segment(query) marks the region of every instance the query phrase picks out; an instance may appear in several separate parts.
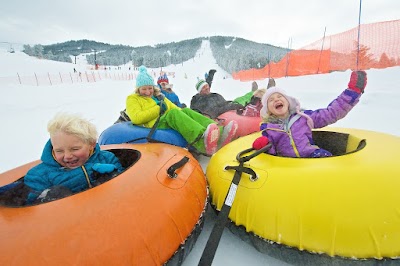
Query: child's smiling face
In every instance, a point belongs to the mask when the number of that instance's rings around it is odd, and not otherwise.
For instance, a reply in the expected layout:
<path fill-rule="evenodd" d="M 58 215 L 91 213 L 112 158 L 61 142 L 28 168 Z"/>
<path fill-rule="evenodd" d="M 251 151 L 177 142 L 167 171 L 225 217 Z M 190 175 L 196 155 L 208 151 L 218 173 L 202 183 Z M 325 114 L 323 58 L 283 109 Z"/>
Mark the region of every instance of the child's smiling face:
<path fill-rule="evenodd" d="M 141 96 L 148 97 L 152 97 L 154 92 L 154 86 L 148 85 L 146 85 L 139 88 L 139 93 Z"/>
<path fill-rule="evenodd" d="M 89 144 L 85 142 L 77 136 L 65 133 L 65 132 L 60 131 L 51 136 L 51 141 L 53 148 L 53 154 L 56 161 L 62 166 L 67 168 L 72 169 L 82 166 L 89 158 L 94 150 L 95 144 Z"/>
<path fill-rule="evenodd" d="M 280 93 L 276 92 L 271 95 L 267 100 L 267 105 L 269 113 L 270 113 L 279 118 L 286 118 L 289 114 L 289 103 L 287 99 Z"/>

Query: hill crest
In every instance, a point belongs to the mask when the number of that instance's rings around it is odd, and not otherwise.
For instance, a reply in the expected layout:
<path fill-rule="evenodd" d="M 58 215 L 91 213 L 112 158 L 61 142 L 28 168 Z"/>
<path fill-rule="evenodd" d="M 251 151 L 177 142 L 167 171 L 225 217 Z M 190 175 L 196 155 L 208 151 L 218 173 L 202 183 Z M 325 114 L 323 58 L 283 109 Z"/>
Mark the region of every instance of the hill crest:
<path fill-rule="evenodd" d="M 241 38 L 226 36 L 213 36 L 211 37 L 202 37 L 175 42 L 161 44 L 135 47 L 127 45 L 115 45 L 89 40 L 72 40 L 61 43 L 46 45 L 36 45 L 32 47 L 28 45 L 24 45 L 24 52 L 29 55 L 56 61 L 68 62 L 72 62 L 72 57 L 87 53 L 87 60 L 89 64 L 98 65 L 116 66 L 131 63 L 136 66 L 141 65 L 145 65 L 151 68 L 163 67 L 172 64 L 179 64 L 190 59 L 195 57 L 197 51 L 200 49 L 202 40 L 209 39 L 211 49 L 218 65 L 223 69 L 229 73 L 235 72 L 252 68 L 262 68 L 271 61 L 278 62 L 290 49 L 280 47 L 269 44 L 258 43 Z"/>

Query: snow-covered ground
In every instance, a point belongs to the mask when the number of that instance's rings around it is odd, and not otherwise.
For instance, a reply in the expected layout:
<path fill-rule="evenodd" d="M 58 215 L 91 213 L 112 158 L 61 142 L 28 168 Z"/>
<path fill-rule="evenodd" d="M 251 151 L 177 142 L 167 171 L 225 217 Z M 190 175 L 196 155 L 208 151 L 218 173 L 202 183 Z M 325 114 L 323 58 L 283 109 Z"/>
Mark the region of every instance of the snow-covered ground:
<path fill-rule="evenodd" d="M 0 118 L 1 124 L 0 137 L 4 150 L 0 158 L 0 173 L 33 160 L 40 158 L 43 147 L 48 138 L 46 127 L 48 120 L 60 111 L 79 113 L 93 121 L 100 133 L 114 122 L 119 117 L 119 111 L 124 108 L 126 96 L 134 90 L 134 81 L 121 81 L 103 80 L 91 83 L 79 83 L 44 86 L 20 85 L 16 83 L 2 82 L 3 78 L 18 75 L 25 75 L 72 72 L 74 68 L 88 69 L 83 60 L 76 64 L 55 62 L 31 58 L 18 51 L 11 53 L 0 49 L 0 88 L 2 95 L 0 99 Z M 400 124 L 397 120 L 399 111 L 400 87 L 400 67 L 395 67 L 381 70 L 368 70 L 368 85 L 360 102 L 345 119 L 337 122 L 334 126 L 357 128 L 378 131 L 400 136 Z M 182 64 L 163 67 L 163 71 L 175 73 L 174 77 L 170 76 L 170 83 L 174 83 L 174 90 L 180 97 L 181 101 L 189 105 L 191 97 L 197 92 L 194 87 L 198 78 L 204 78 L 205 72 L 212 68 L 217 69 L 212 86 L 212 91 L 220 93 L 229 101 L 251 90 L 251 82 L 241 82 L 232 79 L 229 74 L 218 67 L 209 48 L 209 42 L 204 42 L 196 57 Z M 327 74 L 276 79 L 277 86 L 285 89 L 289 94 L 298 98 L 304 108 L 315 109 L 327 106 L 347 85 L 350 75 L 350 71 Z M 225 230 L 215 257 L 213 265 L 285 265 L 285 263 L 263 254 Z M 208 210 L 205 226 L 196 244 L 183 265 L 197 265 L 215 220 L 215 214 Z M 205 170 L 208 161 L 208 157 L 201 157 L 199 160 Z M 266 87 L 268 79 L 257 81 L 260 87 Z M 153 69 L 158 73 L 161 69 Z"/>

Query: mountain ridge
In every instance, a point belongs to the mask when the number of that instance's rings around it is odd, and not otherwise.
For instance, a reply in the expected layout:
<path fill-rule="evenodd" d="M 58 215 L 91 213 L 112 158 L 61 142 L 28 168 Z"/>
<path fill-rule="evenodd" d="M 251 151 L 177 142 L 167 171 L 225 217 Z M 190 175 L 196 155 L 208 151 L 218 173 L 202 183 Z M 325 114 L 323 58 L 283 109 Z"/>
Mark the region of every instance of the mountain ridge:
<path fill-rule="evenodd" d="M 72 62 L 72 58 L 85 53 L 89 64 L 100 65 L 116 66 L 130 63 L 135 66 L 144 65 L 154 68 L 166 66 L 170 64 L 179 64 L 196 56 L 196 52 L 200 48 L 202 40 L 210 39 L 210 46 L 218 65 L 227 72 L 231 73 L 252 68 L 262 68 L 271 61 L 277 62 L 291 49 L 255 42 L 241 38 L 229 36 L 212 36 L 210 37 L 201 37 L 175 42 L 161 44 L 141 46 L 135 47 L 121 44 L 116 45 L 90 40 L 72 40 L 61 43 L 46 45 L 37 44 L 32 47 L 29 45 L 24 45 L 24 52 L 28 55 L 51 60 L 66 62 Z"/>

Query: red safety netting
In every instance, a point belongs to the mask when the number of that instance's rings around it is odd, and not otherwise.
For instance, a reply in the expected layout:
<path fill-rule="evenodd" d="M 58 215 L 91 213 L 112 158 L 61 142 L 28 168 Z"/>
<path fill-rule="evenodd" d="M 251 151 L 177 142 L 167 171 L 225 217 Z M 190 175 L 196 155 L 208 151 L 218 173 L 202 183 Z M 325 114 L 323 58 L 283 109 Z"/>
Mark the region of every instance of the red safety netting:
<path fill-rule="evenodd" d="M 372 68 L 386 68 L 400 65 L 400 20 L 390 21 L 361 25 L 345 32 L 325 37 L 300 49 L 291 51 L 283 58 L 278 62 L 272 62 L 261 69 L 252 69 L 236 72 L 232 74 L 233 78 L 244 81 L 263 79 L 270 77 L 276 78 L 288 76 L 297 76 L 324 73 L 328 73 L 334 71 L 344 71 L 348 69 L 360 69 L 364 70 Z M 358 36 L 360 37 L 358 44 Z"/>

